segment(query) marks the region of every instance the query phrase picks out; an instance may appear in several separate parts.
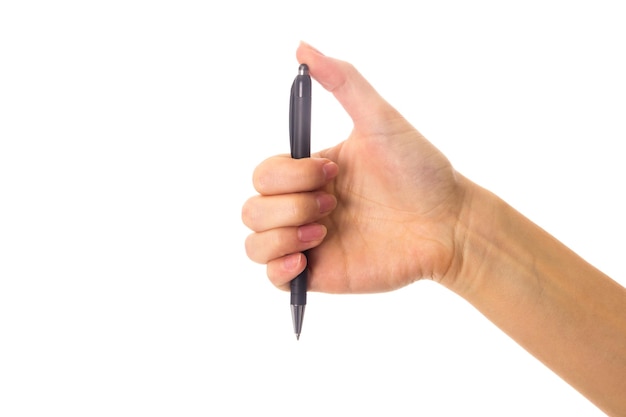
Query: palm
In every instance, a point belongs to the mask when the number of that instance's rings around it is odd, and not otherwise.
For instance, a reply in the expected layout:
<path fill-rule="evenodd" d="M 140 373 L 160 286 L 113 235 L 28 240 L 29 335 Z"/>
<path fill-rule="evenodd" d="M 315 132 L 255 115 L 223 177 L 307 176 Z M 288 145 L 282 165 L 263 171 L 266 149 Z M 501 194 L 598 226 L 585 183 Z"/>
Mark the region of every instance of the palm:
<path fill-rule="evenodd" d="M 361 134 L 356 129 L 349 139 L 333 148 L 321 152 L 320 156 L 334 160 L 342 169 L 341 174 L 328 186 L 338 199 L 337 208 L 322 222 L 328 227 L 328 236 L 322 244 L 309 252 L 310 289 L 328 292 L 376 292 L 392 290 L 424 277 L 437 278 L 444 274 L 451 262 L 453 251 L 453 229 L 460 205 L 455 186 L 454 173 L 448 161 L 414 129 L 398 115 L 392 124 L 387 120 L 384 132 L 374 135 Z"/>

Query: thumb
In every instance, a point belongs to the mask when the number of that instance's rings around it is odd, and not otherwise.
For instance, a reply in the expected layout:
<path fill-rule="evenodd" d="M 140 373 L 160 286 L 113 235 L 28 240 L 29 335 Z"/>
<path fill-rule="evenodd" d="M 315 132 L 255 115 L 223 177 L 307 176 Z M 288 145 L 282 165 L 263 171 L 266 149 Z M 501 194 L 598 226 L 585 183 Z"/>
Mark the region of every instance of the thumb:
<path fill-rule="evenodd" d="M 326 56 L 305 42 L 301 42 L 296 52 L 298 62 L 308 64 L 310 74 L 317 82 L 334 95 L 349 115 L 353 121 L 355 129 L 378 130 L 391 117 L 398 117 L 399 115 L 395 109 L 383 99 L 362 75 L 350 63 Z"/>

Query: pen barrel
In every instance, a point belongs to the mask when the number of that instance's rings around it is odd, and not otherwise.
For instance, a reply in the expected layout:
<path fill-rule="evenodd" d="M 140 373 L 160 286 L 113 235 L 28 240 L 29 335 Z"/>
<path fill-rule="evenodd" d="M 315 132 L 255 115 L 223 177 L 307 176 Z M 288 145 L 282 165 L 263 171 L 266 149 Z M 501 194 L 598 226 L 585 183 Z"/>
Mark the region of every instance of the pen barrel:
<path fill-rule="evenodd" d="M 292 89 L 292 98 L 290 120 L 290 125 L 291 156 L 296 159 L 310 157 L 311 118 L 311 78 L 307 75 L 298 75 L 294 81 Z"/>
<path fill-rule="evenodd" d="M 306 305 L 307 299 L 307 286 L 308 276 L 306 268 L 296 277 L 290 282 L 291 298 L 291 305 Z"/>
<path fill-rule="evenodd" d="M 292 88 L 290 116 L 290 126 L 291 156 L 295 159 L 306 158 L 310 157 L 311 117 L 311 77 L 307 75 L 299 75 L 295 78 Z M 291 298 L 291 305 L 306 305 L 307 287 L 307 271 L 306 269 L 290 282 Z"/>
<path fill-rule="evenodd" d="M 310 158 L 311 116 L 311 78 L 308 74 L 308 67 L 303 64 L 299 70 L 299 74 L 294 80 L 291 91 L 290 112 L 290 137 L 291 157 L 295 159 Z M 294 327 L 294 331 L 299 340 L 300 333 L 301 333 L 304 310 L 307 300 L 307 290 L 308 272 L 306 268 L 297 276 L 291 280 L 290 285 L 292 318 Z"/>
<path fill-rule="evenodd" d="M 291 153 L 292 158 L 303 158 L 310 157 L 310 129 L 311 127 L 310 116 L 304 116 L 311 113 L 311 97 L 307 98 L 296 98 L 294 104 L 294 115 L 296 116 L 294 120 L 294 129 L 293 133 L 295 139 L 292 144 Z M 297 113 L 302 113 L 301 117 Z"/>

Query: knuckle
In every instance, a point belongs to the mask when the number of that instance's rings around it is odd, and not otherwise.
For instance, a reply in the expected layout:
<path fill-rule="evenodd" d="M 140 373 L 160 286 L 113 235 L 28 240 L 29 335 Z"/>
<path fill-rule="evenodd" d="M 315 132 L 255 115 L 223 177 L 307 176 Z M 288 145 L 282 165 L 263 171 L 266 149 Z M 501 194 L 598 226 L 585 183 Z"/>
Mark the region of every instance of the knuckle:
<path fill-rule="evenodd" d="M 246 253 L 248 257 L 248 258 L 257 263 L 263 263 L 259 261 L 257 250 L 257 247 L 254 242 L 255 242 L 255 234 L 250 234 L 245 240 L 244 245 Z"/>
<path fill-rule="evenodd" d="M 310 194 L 300 194 L 298 198 L 293 200 L 292 204 L 290 204 L 289 211 L 289 215 L 293 220 L 293 225 L 300 225 L 306 223 L 314 218 L 313 216 L 314 210 L 317 205 L 314 199 L 312 199 Z"/>
<path fill-rule="evenodd" d="M 255 197 L 252 197 L 243 205 L 241 215 L 242 222 L 249 228 L 256 231 L 257 229 L 259 214 L 258 216 L 258 211 L 254 207 L 254 203 Z"/>
<path fill-rule="evenodd" d="M 269 178 L 269 174 L 265 171 L 258 167 L 253 171 L 252 181 L 254 187 L 259 193 L 268 188 L 268 184 L 271 182 Z"/>

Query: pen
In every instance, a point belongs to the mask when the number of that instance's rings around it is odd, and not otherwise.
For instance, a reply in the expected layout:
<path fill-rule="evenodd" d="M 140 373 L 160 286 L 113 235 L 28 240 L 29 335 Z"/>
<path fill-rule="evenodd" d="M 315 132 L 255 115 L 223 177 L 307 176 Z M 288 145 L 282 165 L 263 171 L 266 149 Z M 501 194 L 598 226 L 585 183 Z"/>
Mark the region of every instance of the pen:
<path fill-rule="evenodd" d="M 301 64 L 291 87 L 290 110 L 289 121 L 291 157 L 297 159 L 310 157 L 311 104 L 311 78 L 309 74 L 309 67 L 305 64 Z M 294 332 L 298 341 L 301 333 L 304 313 L 306 304 L 307 294 L 307 268 L 290 282 L 291 301 L 291 309 Z"/>

